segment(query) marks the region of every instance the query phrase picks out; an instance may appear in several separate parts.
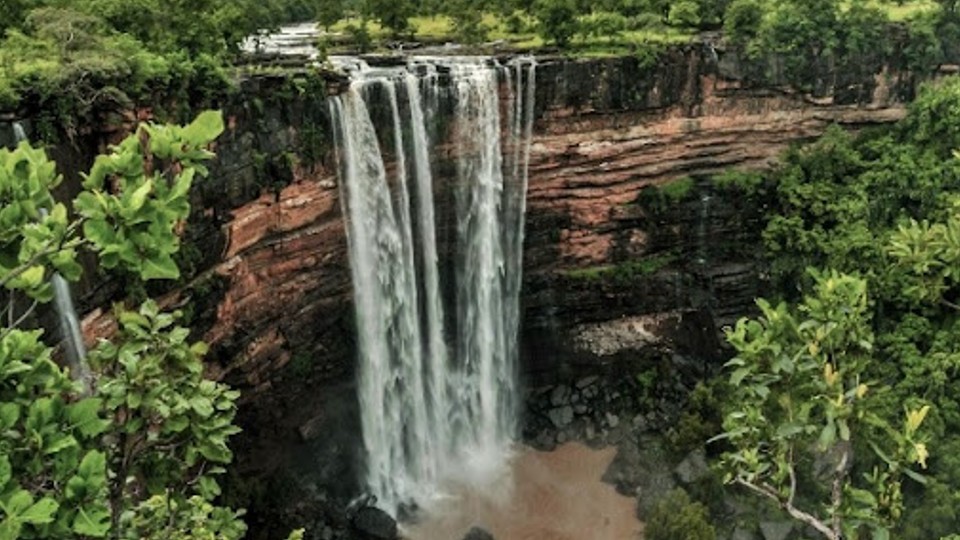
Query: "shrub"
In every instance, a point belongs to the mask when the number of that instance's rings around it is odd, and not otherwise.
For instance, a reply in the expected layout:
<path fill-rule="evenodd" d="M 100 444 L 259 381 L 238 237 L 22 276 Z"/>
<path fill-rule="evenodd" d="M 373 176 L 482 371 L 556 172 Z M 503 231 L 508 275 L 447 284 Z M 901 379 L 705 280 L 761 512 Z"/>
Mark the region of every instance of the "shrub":
<path fill-rule="evenodd" d="M 667 494 L 656 506 L 652 512 L 645 528 L 645 539 L 650 540 L 716 540 L 716 533 L 714 527 L 709 523 L 707 508 L 700 503 L 692 501 L 686 491 L 678 488 Z"/>
<path fill-rule="evenodd" d="M 694 2 L 687 0 L 682 0 L 671 5 L 668 16 L 668 23 L 673 26 L 688 27 L 695 27 L 700 24 L 701 18 L 699 6 Z"/>

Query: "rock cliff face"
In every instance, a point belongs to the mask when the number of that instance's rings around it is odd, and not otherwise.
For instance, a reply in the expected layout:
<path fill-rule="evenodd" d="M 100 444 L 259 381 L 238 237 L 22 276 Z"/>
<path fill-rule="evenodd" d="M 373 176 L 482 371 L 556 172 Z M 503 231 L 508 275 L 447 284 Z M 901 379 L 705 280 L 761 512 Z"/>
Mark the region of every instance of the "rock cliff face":
<path fill-rule="evenodd" d="M 752 269 L 753 214 L 736 201 L 726 200 L 702 179 L 729 167 L 758 169 L 770 166 L 788 145 L 816 137 L 833 123 L 854 128 L 893 122 L 904 116 L 903 96 L 911 96 L 914 83 L 909 75 L 883 70 L 865 81 L 850 81 L 844 101 L 836 96 L 809 97 L 784 88 L 753 87 L 739 79 L 737 60 L 693 46 L 669 50 L 655 66 L 645 66 L 633 58 L 590 60 L 543 59 L 538 67 L 535 130 L 531 154 L 525 258 L 525 328 L 534 340 L 539 335 L 562 336 L 578 325 L 633 316 L 674 314 L 705 309 L 721 323 L 744 311 L 761 285 Z M 279 81 L 266 79 L 246 90 L 246 97 L 230 113 L 230 130 L 218 145 L 219 159 L 213 177 L 196 196 L 199 211 L 191 235 L 199 247 L 198 280 L 207 285 L 202 296 L 215 305 L 194 324 L 216 348 L 216 360 L 224 377 L 249 389 L 269 390 L 288 363 L 324 366 L 319 375 L 335 377 L 351 373 L 352 319 L 348 261 L 324 94 L 276 96 Z M 668 200 L 658 200 L 653 187 L 692 177 L 692 188 Z M 530 368 L 549 367 L 531 348 Z M 445 152 L 438 152 L 436 169 L 448 170 Z M 328 81 L 328 91 L 335 91 L 336 81 Z"/>
<path fill-rule="evenodd" d="M 755 169 L 769 168 L 790 144 L 812 139 L 834 123 L 852 129 L 893 122 L 906 114 L 902 100 L 913 95 L 914 81 L 910 76 L 879 67 L 868 79 L 842 81 L 843 95 L 807 96 L 785 87 L 755 87 L 740 77 L 741 67 L 734 55 L 714 56 L 708 48 L 674 49 L 650 69 L 629 58 L 572 62 L 546 60 L 538 71 L 538 108 L 529 184 L 524 298 L 527 363 L 530 371 L 555 372 L 557 360 L 588 364 L 612 355 L 611 345 L 589 331 L 596 323 L 627 318 L 652 329 L 647 345 L 663 338 L 700 355 L 715 353 L 714 329 L 747 312 L 763 286 L 755 267 L 756 211 L 714 189 L 707 177 L 728 168 Z M 604 354 L 593 354 L 584 336 L 592 336 Z"/>
<path fill-rule="evenodd" d="M 632 58 L 577 60 L 543 57 L 538 68 L 534 137 L 532 142 L 524 264 L 524 362 L 530 377 L 545 379 L 593 370 L 628 351 L 664 345 L 705 357 L 717 354 L 716 328 L 747 311 L 763 285 L 755 263 L 756 211 L 712 188 L 708 176 L 729 167 L 756 169 L 770 166 L 789 144 L 814 138 L 834 123 L 854 129 L 896 121 L 905 114 L 904 101 L 912 96 L 917 82 L 907 73 L 880 67 L 865 80 L 841 80 L 832 94 L 810 97 L 784 87 L 754 86 L 741 79 L 738 59 L 707 47 L 691 46 L 667 50 L 654 66 Z M 153 291 L 169 305 L 186 307 L 197 336 L 211 342 L 210 372 L 244 389 L 242 475 L 265 475 L 278 468 L 316 478 L 355 478 L 352 449 L 358 448 L 356 425 L 350 276 L 326 97 L 344 83 L 337 78 L 297 73 L 247 79 L 238 95 L 223 102 L 229 129 L 219 141 L 211 178 L 193 193 L 194 214 L 187 232 L 187 284 Z M 117 284 L 89 285 L 83 302 L 92 310 L 84 322 L 89 337 L 110 332 L 110 320 L 101 309 L 107 299 L 119 295 Z M 87 137 L 101 144 L 132 125 L 133 115 L 116 127 Z M 84 165 L 77 149 L 60 151 L 72 163 Z M 344 481 L 333 489 L 348 496 L 356 487 Z M 437 170 L 445 170 L 443 151 L 437 153 Z"/>

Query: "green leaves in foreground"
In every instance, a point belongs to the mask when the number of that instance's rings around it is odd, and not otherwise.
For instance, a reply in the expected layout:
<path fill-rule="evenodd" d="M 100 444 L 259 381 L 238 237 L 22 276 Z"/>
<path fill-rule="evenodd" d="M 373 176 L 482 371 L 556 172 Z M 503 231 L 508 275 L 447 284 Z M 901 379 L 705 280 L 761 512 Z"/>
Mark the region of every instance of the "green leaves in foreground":
<path fill-rule="evenodd" d="M 102 538 L 109 528 L 109 520 L 92 521 L 91 516 L 109 516 L 106 504 L 107 473 L 105 455 L 93 448 L 111 425 L 103 416 L 102 401 L 97 398 L 75 399 L 77 385 L 50 359 L 50 349 L 39 342 L 40 332 L 11 330 L 0 341 L 0 519 L 0 540 L 20 538 L 68 538 L 80 535 Z"/>
<path fill-rule="evenodd" d="M 42 332 L 18 330 L 17 313 L 11 309 L 1 320 L 10 321 L 0 332 L 0 540 L 103 538 L 150 540 L 237 540 L 245 533 L 241 512 L 212 503 L 221 492 L 215 478 L 232 458 L 227 439 L 240 430 L 233 424 L 238 393 L 203 377 L 204 344 L 188 340 L 189 330 L 175 325 L 178 314 L 165 314 L 151 300 L 133 312 L 119 307 L 114 311 L 119 329 L 110 342 L 102 341 L 88 356 L 93 368 L 92 395 L 82 396 L 81 386 L 52 360 L 52 349 L 40 340 Z M 75 250 L 82 246 L 97 252 L 102 267 L 124 269 L 145 280 L 179 276 L 172 257 L 179 247 L 179 230 L 190 209 L 188 197 L 193 180 L 208 173 L 203 163 L 213 155 L 204 148 L 224 130 L 220 112 L 206 112 L 188 126 L 141 126 L 136 133 L 97 159 L 73 208 L 80 217 L 70 222 L 65 205 L 54 203 L 50 191 L 60 180 L 43 152 L 22 143 L 15 152 L 0 150 L 0 268 L 6 295 L 26 294 L 41 302 L 50 298 L 49 276 L 54 270 L 72 279 L 79 275 Z"/>
<path fill-rule="evenodd" d="M 774 500 L 794 517 L 801 516 L 827 539 L 856 538 L 864 528 L 876 538 L 886 538 L 903 511 L 900 477 L 905 475 L 921 482 L 925 479 L 909 468 L 913 463 L 925 467 L 928 455 L 924 435 L 918 431 L 930 407 L 907 411 L 903 429 L 897 431 L 877 414 L 870 383 L 864 380 L 865 370 L 873 360 L 874 340 L 865 280 L 845 274 L 811 272 L 815 283 L 814 291 L 793 309 L 782 303 L 775 307 L 763 300 L 758 301 L 762 317 L 742 320 L 726 336 L 738 355 L 728 362 L 732 394 L 724 420 L 723 436 L 733 448 L 721 456 L 727 482 L 738 484 Z M 838 486 L 810 509 L 799 509 L 794 501 L 801 496 L 808 500 L 821 496 L 817 487 L 798 484 L 798 465 L 816 458 L 829 464 L 817 483 Z M 850 475 L 855 436 L 880 457 L 880 465 L 860 479 Z"/>
<path fill-rule="evenodd" d="M 55 172 L 55 165 L 41 149 L 36 149 L 22 141 L 15 150 L 0 149 L 0 273 L 7 288 L 22 291 L 34 298 L 46 301 L 52 297 L 52 291 L 48 283 L 49 275 L 47 268 L 51 266 L 69 279 L 77 279 L 81 269 L 75 261 L 75 251 L 68 241 L 68 220 L 66 208 L 53 200 L 51 192 L 63 179 Z"/>
<path fill-rule="evenodd" d="M 144 491 L 152 497 L 161 497 L 172 505 L 193 512 L 202 512 L 221 491 L 214 477 L 225 470 L 220 466 L 233 460 L 227 439 L 240 430 L 233 423 L 239 393 L 222 384 L 204 379 L 202 357 L 206 352 L 206 344 L 188 342 L 189 330 L 174 324 L 180 313 L 162 313 L 154 301 L 147 301 L 136 311 L 127 311 L 118 305 L 115 315 L 120 327 L 114 342 L 100 344 L 90 355 L 91 364 L 101 376 L 99 390 L 107 409 L 115 418 L 113 438 L 118 443 L 108 448 L 112 461 L 127 464 L 122 471 L 127 480 L 117 484 L 113 494 L 113 505 L 138 515 L 149 510 L 152 515 L 157 509 L 145 500 L 146 507 L 134 508 L 135 491 Z M 136 528 L 136 532 L 128 531 L 133 538 L 149 537 L 153 534 L 174 534 L 167 524 L 170 517 L 164 513 L 162 520 L 147 525 L 145 516 L 129 518 L 129 526 Z M 211 507 L 212 515 L 222 520 L 237 514 L 229 510 Z M 241 524 L 217 527 L 226 530 L 237 530 Z"/>
<path fill-rule="evenodd" d="M 98 156 L 84 183 L 85 190 L 75 200 L 75 208 L 84 219 L 83 234 L 99 255 L 101 265 L 107 268 L 120 267 L 137 274 L 143 279 L 177 279 L 180 274 L 172 256 L 179 250 L 179 228 L 189 214 L 189 191 L 196 176 L 204 177 L 208 172 L 203 163 L 214 155 L 205 149 L 225 128 L 220 111 L 208 111 L 201 114 L 188 126 L 142 125 L 138 131 L 113 148 L 110 154 Z"/>

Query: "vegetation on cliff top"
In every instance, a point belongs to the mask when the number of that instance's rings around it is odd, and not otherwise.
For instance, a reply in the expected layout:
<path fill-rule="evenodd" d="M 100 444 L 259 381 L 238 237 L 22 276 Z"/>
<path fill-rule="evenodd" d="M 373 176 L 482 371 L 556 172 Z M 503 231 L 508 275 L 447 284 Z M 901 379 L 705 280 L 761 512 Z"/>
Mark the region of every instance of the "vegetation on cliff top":
<path fill-rule="evenodd" d="M 891 43 L 900 43 L 910 70 L 929 71 L 956 49 L 960 39 L 956 4 L 948 0 L 920 0 L 853 2 L 846 0 L 603 0 L 597 3 L 580 0 L 495 0 L 442 2 L 435 0 L 209 0 L 171 4 L 157 0 L 9 0 L 0 14 L 0 111 L 24 108 L 57 112 L 51 124 L 82 116 L 98 106 L 127 105 L 163 96 L 169 101 L 199 103 L 229 87 L 226 67 L 236 58 L 243 38 L 294 20 L 315 20 L 332 32 L 323 40 L 364 49 L 398 39 L 457 40 L 471 45 L 494 38 L 526 50 L 552 44 L 580 55 L 633 54 L 652 62 L 665 45 L 696 40 L 697 31 L 724 30 L 730 43 L 749 56 L 778 55 L 777 74 L 796 84 L 811 85 L 803 77 L 824 63 L 835 62 L 842 69 L 873 65 L 868 59 L 891 53 Z M 905 36 L 890 40 L 891 20 L 903 25 Z"/>

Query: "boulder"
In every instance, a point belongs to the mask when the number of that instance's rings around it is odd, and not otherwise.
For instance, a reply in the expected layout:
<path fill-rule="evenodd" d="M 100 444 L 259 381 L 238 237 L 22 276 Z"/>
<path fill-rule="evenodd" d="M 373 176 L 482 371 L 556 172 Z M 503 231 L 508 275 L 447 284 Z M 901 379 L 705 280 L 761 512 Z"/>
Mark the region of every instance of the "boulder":
<path fill-rule="evenodd" d="M 705 451 L 702 449 L 697 449 L 688 454 L 680 464 L 673 471 L 680 483 L 688 485 L 708 476 L 710 474 L 710 470 L 706 460 Z"/>
<path fill-rule="evenodd" d="M 398 537 L 398 529 L 396 521 L 388 514 L 384 511 L 376 507 L 368 506 L 358 510 L 352 520 L 352 524 L 355 530 L 366 540 L 396 540 Z"/>
<path fill-rule="evenodd" d="M 552 390 L 550 397 L 550 403 L 555 407 L 566 405 L 570 402 L 571 389 L 564 385 L 559 385 Z"/>
<path fill-rule="evenodd" d="M 547 413 L 550 420 L 556 428 L 561 429 L 573 422 L 574 414 L 573 408 L 569 406 L 564 406 L 558 408 L 552 409 Z"/>
<path fill-rule="evenodd" d="M 475 526 L 463 537 L 463 540 L 494 540 L 494 537 L 489 532 L 482 528 Z"/>

